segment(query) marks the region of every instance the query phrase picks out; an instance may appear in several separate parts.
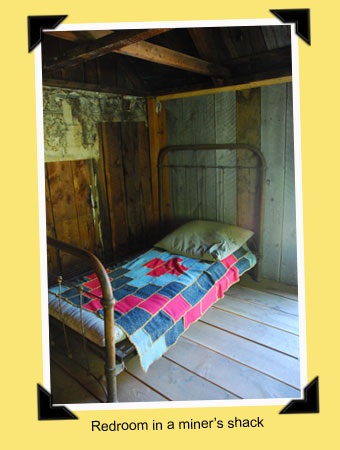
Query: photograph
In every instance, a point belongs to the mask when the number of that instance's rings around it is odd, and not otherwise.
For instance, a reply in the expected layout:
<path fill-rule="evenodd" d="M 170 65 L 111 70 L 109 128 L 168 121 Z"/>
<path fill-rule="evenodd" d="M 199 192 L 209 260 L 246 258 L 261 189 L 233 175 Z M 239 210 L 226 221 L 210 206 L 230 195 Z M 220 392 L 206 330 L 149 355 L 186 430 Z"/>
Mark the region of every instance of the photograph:
<path fill-rule="evenodd" d="M 46 215 L 46 228 L 41 235 L 46 244 L 46 269 L 48 313 L 43 341 L 48 348 L 43 366 L 49 368 L 53 404 L 76 405 L 111 403 L 165 407 L 171 402 L 180 404 L 248 405 L 247 401 L 277 401 L 279 405 L 301 397 L 305 382 L 300 364 L 306 365 L 305 345 L 301 346 L 301 301 L 298 273 L 302 272 L 298 238 L 303 234 L 296 210 L 296 163 L 300 157 L 300 148 L 294 148 L 294 137 L 300 137 L 298 81 L 295 77 L 292 39 L 297 39 L 293 25 L 269 19 L 247 24 L 243 21 L 156 23 L 112 28 L 107 24 L 67 25 L 42 32 L 41 55 L 43 157 L 45 200 L 40 213 Z"/>

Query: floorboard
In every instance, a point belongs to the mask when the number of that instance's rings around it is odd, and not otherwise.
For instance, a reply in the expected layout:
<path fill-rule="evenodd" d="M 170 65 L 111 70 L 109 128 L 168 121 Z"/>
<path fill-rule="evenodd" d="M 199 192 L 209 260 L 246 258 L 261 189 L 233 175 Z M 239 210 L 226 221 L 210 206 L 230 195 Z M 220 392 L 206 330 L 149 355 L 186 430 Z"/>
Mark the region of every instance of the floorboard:
<path fill-rule="evenodd" d="M 203 377 L 211 382 L 228 390 L 240 398 L 286 398 L 299 397 L 300 392 L 268 376 L 254 370 L 242 364 L 240 364 L 211 350 L 201 346 L 185 338 L 180 338 L 176 345 L 169 350 L 165 357 L 170 360 L 179 364 Z"/>
<path fill-rule="evenodd" d="M 298 335 L 299 330 L 297 317 L 269 308 L 263 306 L 258 304 L 254 304 L 248 301 L 236 297 L 226 296 L 218 302 L 218 308 L 228 311 L 259 322 L 265 324 L 269 325 L 288 332 Z"/>
<path fill-rule="evenodd" d="M 298 301 L 298 290 L 297 286 L 288 285 L 275 281 L 263 279 L 259 282 L 254 280 L 250 275 L 246 274 L 242 276 L 240 281 L 240 285 L 259 290 L 259 291 L 272 293 L 276 295 L 291 299 L 297 301 Z"/>
<path fill-rule="evenodd" d="M 146 375 L 141 368 L 137 356 L 127 364 L 127 371 L 149 386 L 151 386 L 171 400 L 183 401 L 192 400 L 218 400 L 223 399 L 225 400 L 238 398 L 236 396 L 193 373 L 170 361 L 163 357 L 157 361 L 151 366 Z"/>
<path fill-rule="evenodd" d="M 294 315 L 298 316 L 298 304 L 296 301 L 265 292 L 261 292 L 257 290 L 242 286 L 238 285 L 233 285 L 230 289 L 226 294 L 226 296 L 230 296 L 240 298 L 251 302 L 260 304 L 285 313 Z"/>
<path fill-rule="evenodd" d="M 224 330 L 273 349 L 287 354 L 296 358 L 299 358 L 299 340 L 298 336 L 277 329 L 270 326 L 259 323 L 223 310 L 219 309 L 218 306 L 209 309 L 201 320 L 203 322 L 220 328 Z"/>
<path fill-rule="evenodd" d="M 290 385 L 295 388 L 299 388 L 299 361 L 291 357 L 245 339 L 239 337 L 211 326 L 199 321 L 194 324 L 185 332 L 184 336 L 193 341 L 217 352 L 247 366 L 257 370 Z"/>

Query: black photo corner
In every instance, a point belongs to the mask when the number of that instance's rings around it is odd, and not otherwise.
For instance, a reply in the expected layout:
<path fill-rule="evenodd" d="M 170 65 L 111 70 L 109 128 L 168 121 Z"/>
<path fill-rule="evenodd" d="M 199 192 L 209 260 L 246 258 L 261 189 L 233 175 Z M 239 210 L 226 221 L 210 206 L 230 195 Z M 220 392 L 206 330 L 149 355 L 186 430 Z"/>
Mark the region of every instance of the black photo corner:
<path fill-rule="evenodd" d="M 41 33 L 42 29 L 53 29 L 57 27 L 68 15 L 49 15 L 47 16 L 28 16 L 28 52 L 30 52 L 40 43 L 42 38 Z"/>
<path fill-rule="evenodd" d="M 79 418 L 64 406 L 52 406 L 52 398 L 50 393 L 38 384 L 37 387 L 38 411 L 38 420 L 76 420 Z"/>
<path fill-rule="evenodd" d="M 307 44 L 311 45 L 310 17 L 310 9 L 274 9 L 269 11 L 278 18 L 284 23 L 296 23 L 296 31 L 297 35 L 303 39 Z"/>
<path fill-rule="evenodd" d="M 279 414 L 298 414 L 315 413 L 319 413 L 320 410 L 319 405 L 319 378 L 315 377 L 313 381 L 308 384 L 304 389 L 304 398 L 302 399 L 292 400 L 285 408 L 281 410 Z"/>

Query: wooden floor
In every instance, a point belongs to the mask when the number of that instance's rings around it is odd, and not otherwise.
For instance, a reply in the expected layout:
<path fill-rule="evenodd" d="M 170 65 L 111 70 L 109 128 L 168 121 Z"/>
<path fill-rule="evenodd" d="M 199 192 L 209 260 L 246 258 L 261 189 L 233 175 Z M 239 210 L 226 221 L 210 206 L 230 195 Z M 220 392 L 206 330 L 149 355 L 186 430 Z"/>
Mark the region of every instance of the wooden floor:
<path fill-rule="evenodd" d="M 226 294 L 224 298 L 211 307 L 199 321 L 192 325 L 170 350 L 151 366 L 147 374 L 142 371 L 137 356 L 128 362 L 125 371 L 118 376 L 118 397 L 120 402 L 178 401 L 195 400 L 290 398 L 300 397 L 299 383 L 300 377 L 299 347 L 298 300 L 296 288 L 267 280 L 257 283 L 246 274 L 239 284 L 232 287 Z M 54 403 L 90 403 L 104 401 L 103 391 L 94 378 L 89 376 L 73 362 L 51 349 L 51 389 Z M 102 362 L 92 354 L 91 368 L 98 376 L 102 369 Z"/>

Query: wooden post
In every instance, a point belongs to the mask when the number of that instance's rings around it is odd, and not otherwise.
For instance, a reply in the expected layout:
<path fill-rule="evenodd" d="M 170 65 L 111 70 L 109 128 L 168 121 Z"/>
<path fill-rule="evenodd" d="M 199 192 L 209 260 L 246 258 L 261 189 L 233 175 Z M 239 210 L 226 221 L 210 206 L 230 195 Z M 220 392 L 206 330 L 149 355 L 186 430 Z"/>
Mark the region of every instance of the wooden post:
<path fill-rule="evenodd" d="M 149 139 L 150 151 L 151 172 L 152 184 L 152 190 L 154 214 L 154 222 L 157 226 L 160 222 L 159 199 L 158 161 L 159 151 L 167 145 L 166 126 L 166 117 L 165 102 L 159 102 L 154 98 L 148 98 L 147 102 L 148 110 Z M 164 201 L 163 210 L 163 216 L 165 220 L 169 219 L 171 215 L 170 192 L 170 183 L 168 170 L 164 170 L 163 189 L 164 187 L 163 196 Z M 164 163 L 167 164 L 167 159 Z"/>

